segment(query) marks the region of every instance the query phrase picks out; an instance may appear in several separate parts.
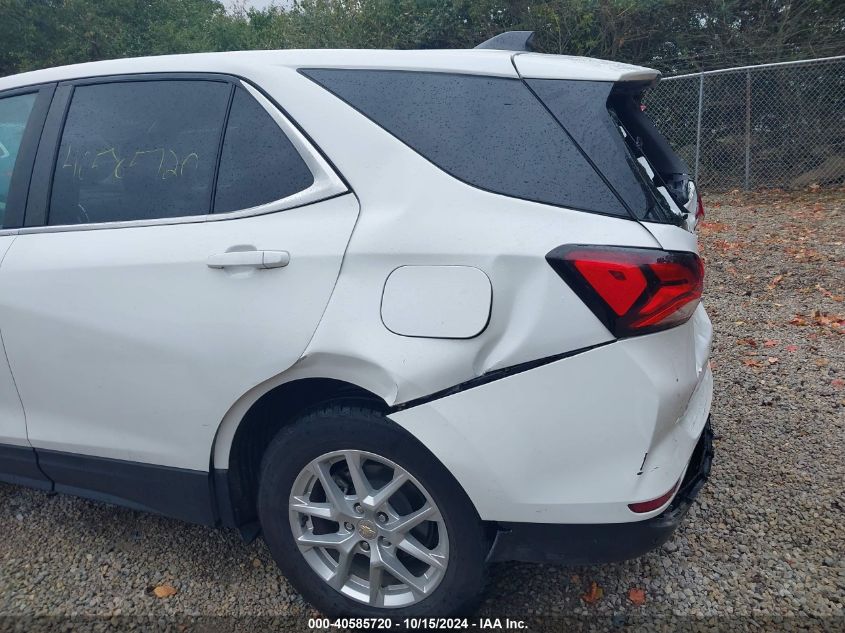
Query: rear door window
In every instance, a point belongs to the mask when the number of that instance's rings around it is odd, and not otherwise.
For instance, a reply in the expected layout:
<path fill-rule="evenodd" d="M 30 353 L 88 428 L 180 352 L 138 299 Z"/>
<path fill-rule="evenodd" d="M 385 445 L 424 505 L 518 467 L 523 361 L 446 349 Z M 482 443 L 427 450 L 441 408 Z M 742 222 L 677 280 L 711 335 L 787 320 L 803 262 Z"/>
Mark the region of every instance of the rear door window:
<path fill-rule="evenodd" d="M 292 143 L 266 110 L 245 90 L 239 87 L 234 95 L 224 140 L 214 206 L 215 213 L 245 209 L 285 198 L 307 188 L 313 184 L 314 178 L 308 167 Z"/>
<path fill-rule="evenodd" d="M 117 82 L 75 87 L 69 108 L 55 167 L 48 221 L 49 225 L 59 225 L 155 219 L 206 214 L 210 212 L 219 148 L 232 86 L 223 81 L 162 80 Z"/>
<path fill-rule="evenodd" d="M 578 146 L 522 81 L 517 79 L 441 73 L 380 70 L 308 69 L 301 72 L 351 105 L 443 170 L 468 184 L 503 195 L 575 209 L 630 218 L 626 208 L 586 158 Z"/>
<path fill-rule="evenodd" d="M 11 183 L 17 161 L 19 151 L 27 124 L 37 97 L 36 93 L 26 94 L 0 98 L 0 227 L 3 224 Z"/>

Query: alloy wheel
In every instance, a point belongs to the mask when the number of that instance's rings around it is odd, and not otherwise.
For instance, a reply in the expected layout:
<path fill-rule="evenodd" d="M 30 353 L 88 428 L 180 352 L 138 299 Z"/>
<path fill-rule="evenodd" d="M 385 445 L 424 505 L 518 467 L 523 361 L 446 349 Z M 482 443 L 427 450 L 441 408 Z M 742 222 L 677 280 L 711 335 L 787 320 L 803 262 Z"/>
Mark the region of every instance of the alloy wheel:
<path fill-rule="evenodd" d="M 289 499 L 290 524 L 296 545 L 310 566 L 325 582 L 345 596 L 373 607 L 396 608 L 415 604 L 432 594 L 444 576 L 449 562 L 449 542 L 444 520 L 432 497 L 412 475 L 391 460 L 369 452 L 353 450 L 342 450 L 321 455 L 304 467 L 294 482 Z"/>

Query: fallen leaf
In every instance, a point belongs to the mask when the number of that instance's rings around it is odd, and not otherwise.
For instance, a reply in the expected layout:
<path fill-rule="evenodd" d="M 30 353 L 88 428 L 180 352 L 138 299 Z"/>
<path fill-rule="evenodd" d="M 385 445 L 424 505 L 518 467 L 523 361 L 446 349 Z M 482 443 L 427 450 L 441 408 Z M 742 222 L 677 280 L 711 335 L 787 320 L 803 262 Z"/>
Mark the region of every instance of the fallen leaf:
<path fill-rule="evenodd" d="M 742 339 L 737 339 L 737 344 L 742 345 L 746 345 L 752 347 L 757 347 L 757 343 L 754 339 L 750 338 L 740 338 Z"/>
<path fill-rule="evenodd" d="M 779 362 L 779 359 L 776 357 L 768 357 L 767 361 L 768 361 L 769 364 L 775 364 Z"/>
<path fill-rule="evenodd" d="M 789 322 L 790 324 L 800 326 L 805 326 L 809 324 L 806 318 L 800 315 L 795 315 Z"/>
<path fill-rule="evenodd" d="M 745 242 L 733 242 L 723 239 L 717 239 L 711 241 L 710 246 L 714 249 L 722 252 L 726 252 L 743 248 Z"/>
<path fill-rule="evenodd" d="M 728 225 L 724 223 L 718 222 L 706 221 L 702 221 L 698 226 L 699 233 L 703 235 L 707 235 L 721 231 L 727 230 Z"/>
<path fill-rule="evenodd" d="M 645 602 L 645 590 L 638 588 L 631 588 L 628 592 L 628 597 L 629 601 L 638 606 L 642 606 Z"/>
<path fill-rule="evenodd" d="M 816 284 L 815 288 L 821 292 L 824 296 L 833 300 L 837 302 L 843 302 L 843 295 L 835 295 L 831 292 L 819 284 Z"/>
<path fill-rule="evenodd" d="M 167 598 L 172 596 L 177 593 L 177 589 L 167 584 L 156 586 L 153 590 L 154 595 L 159 598 Z"/>
<path fill-rule="evenodd" d="M 793 352 L 793 353 L 798 351 L 798 346 L 796 345 L 787 345 L 785 349 L 789 352 Z"/>
<path fill-rule="evenodd" d="M 828 365 L 829 363 L 828 359 L 824 358 L 816 358 L 814 362 L 819 367 L 824 367 Z"/>
<path fill-rule="evenodd" d="M 773 340 L 769 339 L 764 342 L 764 346 L 767 347 L 774 347 L 780 342 L 777 340 Z"/>
<path fill-rule="evenodd" d="M 836 388 L 840 389 L 844 387 L 845 387 L 845 380 L 838 378 L 831 380 L 831 385 Z"/>
<path fill-rule="evenodd" d="M 816 310 L 812 316 L 815 324 L 823 327 L 840 328 L 845 326 L 845 316 L 837 315 L 826 313 Z"/>
<path fill-rule="evenodd" d="M 593 604 L 600 600 L 603 596 L 603 589 L 597 585 L 597 584 L 594 580 L 591 584 L 590 589 L 587 593 L 582 595 L 581 598 L 583 601 L 589 604 Z"/>
<path fill-rule="evenodd" d="M 782 281 L 783 277 L 783 275 L 776 275 L 768 285 L 768 289 L 773 289 Z"/>
<path fill-rule="evenodd" d="M 743 360 L 743 364 L 748 367 L 759 367 L 762 365 L 756 359 L 752 358 L 747 358 Z"/>

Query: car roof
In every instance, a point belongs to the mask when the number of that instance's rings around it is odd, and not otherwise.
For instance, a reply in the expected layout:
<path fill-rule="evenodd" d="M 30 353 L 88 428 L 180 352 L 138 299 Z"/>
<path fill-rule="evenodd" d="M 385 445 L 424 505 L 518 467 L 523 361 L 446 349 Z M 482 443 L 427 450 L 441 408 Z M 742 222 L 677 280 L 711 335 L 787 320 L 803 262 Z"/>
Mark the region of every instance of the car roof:
<path fill-rule="evenodd" d="M 582 57 L 483 49 L 413 50 L 344 49 L 287 49 L 185 54 L 110 60 L 56 67 L 0 78 L 0 90 L 43 83 L 120 74 L 174 72 L 223 73 L 248 77 L 261 67 L 314 68 L 382 69 L 462 73 L 494 76 L 605 81 L 654 80 L 660 73 L 651 69 L 610 61 Z"/>

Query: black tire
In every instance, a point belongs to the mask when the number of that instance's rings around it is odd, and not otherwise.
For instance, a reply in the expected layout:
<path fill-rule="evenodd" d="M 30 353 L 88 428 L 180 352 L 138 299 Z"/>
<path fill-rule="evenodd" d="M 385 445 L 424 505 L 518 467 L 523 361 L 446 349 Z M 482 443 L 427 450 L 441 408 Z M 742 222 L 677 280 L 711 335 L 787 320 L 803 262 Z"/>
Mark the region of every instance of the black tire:
<path fill-rule="evenodd" d="M 453 477 L 435 457 L 411 435 L 376 410 L 354 406 L 335 404 L 306 413 L 291 425 L 282 429 L 269 445 L 262 461 L 258 498 L 258 512 L 265 541 L 282 572 L 299 592 L 316 608 L 328 616 L 391 617 L 395 620 L 420 616 L 461 616 L 470 614 L 480 597 L 485 581 L 485 559 L 490 544 L 484 527 L 468 497 Z M 439 509 L 447 530 L 449 542 L 449 561 L 442 579 L 429 596 L 414 604 L 399 608 L 374 607 L 352 599 L 329 586 L 309 565 L 296 546 L 289 519 L 288 499 L 295 480 L 308 463 L 322 455 L 336 450 L 359 450 L 377 454 L 394 462 L 406 470 L 427 490 Z"/>

